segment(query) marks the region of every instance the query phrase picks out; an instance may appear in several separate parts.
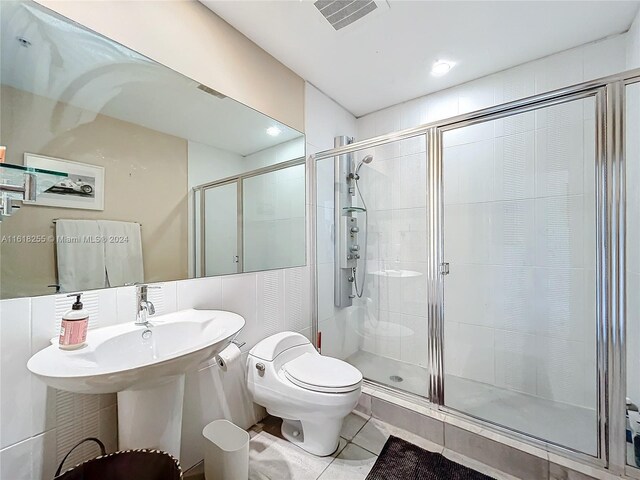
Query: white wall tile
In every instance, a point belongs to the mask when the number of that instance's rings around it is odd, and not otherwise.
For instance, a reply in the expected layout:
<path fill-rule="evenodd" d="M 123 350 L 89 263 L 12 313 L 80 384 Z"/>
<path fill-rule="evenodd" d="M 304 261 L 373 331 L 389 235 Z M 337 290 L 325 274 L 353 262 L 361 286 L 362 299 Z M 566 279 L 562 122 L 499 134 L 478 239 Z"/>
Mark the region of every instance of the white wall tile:
<path fill-rule="evenodd" d="M 148 291 L 148 299 L 153 303 L 156 312 L 155 315 L 161 315 L 175 312 L 177 309 L 177 282 L 164 282 L 151 285 L 151 287 L 160 287 L 158 288 L 150 288 Z"/>
<path fill-rule="evenodd" d="M 456 332 L 454 329 L 455 337 L 450 338 L 456 351 L 454 355 L 458 357 L 457 362 L 459 362 L 460 376 L 469 379 L 484 383 L 495 384 L 494 339 L 494 329 L 480 326 L 460 323 Z"/>
<path fill-rule="evenodd" d="M 261 334 L 261 326 L 258 322 L 257 311 L 257 276 L 254 274 L 245 274 L 241 275 L 237 275 L 222 277 L 222 309 L 236 313 L 242 316 L 246 324 L 238 336 L 238 340 L 248 343 L 243 347 L 243 351 L 247 351 L 263 338 Z"/>
<path fill-rule="evenodd" d="M 426 96 L 427 114 L 427 122 L 430 122 L 455 116 L 459 114 L 459 105 L 457 92 L 453 89 L 449 89 Z"/>
<path fill-rule="evenodd" d="M 223 277 L 207 277 L 198 279 L 186 280 L 177 282 L 177 310 L 182 310 L 191 308 L 202 309 L 221 309 L 223 304 L 222 297 L 222 287 Z"/>
<path fill-rule="evenodd" d="M 496 291 L 494 287 L 494 273 L 495 269 L 487 265 L 479 265 L 450 263 L 450 273 L 445 279 L 445 316 L 453 322 L 492 327 L 494 322 L 494 316 L 492 310 L 492 298 Z"/>
<path fill-rule="evenodd" d="M 30 439 L 32 456 L 32 478 L 36 480 L 48 480 L 53 478 L 58 466 L 58 459 L 56 455 L 56 440 L 55 431 L 49 431 L 36 436 Z M 114 424 L 117 423 L 117 419 L 114 419 Z M 71 467 L 67 464 L 66 468 Z"/>
<path fill-rule="evenodd" d="M 333 263 L 334 247 L 334 213 L 333 208 L 316 207 L 316 231 L 317 251 L 316 256 L 318 264 L 327 263 Z"/>
<path fill-rule="evenodd" d="M 113 325 L 118 322 L 117 299 L 117 293 L 116 289 L 103 289 L 97 291 L 98 299 L 98 317 L 97 326 L 98 328 Z"/>
<path fill-rule="evenodd" d="M 533 198 L 535 190 L 535 156 L 534 135 L 533 131 L 529 131 L 495 138 L 494 147 L 494 189 L 493 196 L 494 200 L 505 200 Z"/>
<path fill-rule="evenodd" d="M 536 63 L 536 93 L 540 93 L 579 83 L 583 80 L 583 58 L 584 53 L 582 48 L 575 48 L 544 58 Z"/>
<path fill-rule="evenodd" d="M 333 357 L 343 359 L 347 358 L 358 350 L 360 343 L 360 328 L 358 310 L 353 307 L 340 310 L 337 314 L 319 323 L 319 330 L 322 335 L 322 354 Z"/>
<path fill-rule="evenodd" d="M 256 314 L 261 338 L 265 338 L 276 333 L 286 330 L 285 321 L 285 271 L 281 270 L 260 272 L 256 274 L 256 295 L 257 309 Z"/>
<path fill-rule="evenodd" d="M 31 354 L 34 354 L 50 345 L 50 340 L 60 334 L 56 329 L 55 308 L 56 295 L 46 295 L 48 296 L 33 297 L 31 300 Z"/>
<path fill-rule="evenodd" d="M 594 397 L 593 392 L 596 387 L 596 373 L 594 368 L 589 368 L 586 358 L 584 346 L 582 342 L 569 341 L 550 337 L 538 337 L 538 347 L 537 390 L 539 395 L 552 400 L 592 408 L 596 407 L 591 401 Z"/>
<path fill-rule="evenodd" d="M 33 480 L 32 461 L 32 446 L 31 439 L 29 439 L 0 450 L 0 476 L 3 479 L 18 480 Z"/>
<path fill-rule="evenodd" d="M 598 41 L 585 45 L 584 50 L 584 80 L 590 80 L 618 73 L 627 69 L 626 66 L 626 45 L 628 40 L 626 35 L 619 35 L 614 37 Z"/>
<path fill-rule="evenodd" d="M 585 272 L 581 269 L 574 269 L 553 267 L 551 268 L 536 268 L 535 273 L 535 286 L 534 295 L 537 300 L 535 310 L 537 321 L 536 325 L 538 334 L 554 338 L 578 341 L 587 341 L 590 331 L 594 331 L 595 315 L 590 318 L 586 316 L 586 304 L 595 298 L 589 298 L 586 283 Z"/>
<path fill-rule="evenodd" d="M 558 196 L 560 197 L 539 198 L 535 200 L 536 257 L 536 264 L 540 266 L 553 267 L 582 267 L 584 258 L 583 246 L 585 233 L 583 224 L 584 218 L 584 204 L 582 196 Z"/>
<path fill-rule="evenodd" d="M 536 373 L 537 365 L 537 336 L 518 332 L 495 330 L 495 365 L 496 385 L 504 388 L 534 395 L 537 393 Z"/>
<path fill-rule="evenodd" d="M 0 300 L 0 423 L 1 427 L 0 438 L 0 449 L 24 440 L 31 436 L 31 420 L 30 415 L 24 413 L 31 403 L 31 375 L 26 365 L 31 355 L 30 325 L 31 301 L 28 297 L 23 299 Z"/>
<path fill-rule="evenodd" d="M 127 286 L 125 287 L 120 287 L 116 289 L 117 320 L 117 324 L 130 322 L 135 320 L 137 312 L 136 297 L 136 286 Z"/>
<path fill-rule="evenodd" d="M 297 267 L 299 268 L 288 269 L 284 271 L 285 282 L 284 291 L 284 301 L 285 329 L 299 332 L 311 327 L 311 313 L 309 308 L 311 296 L 310 271 L 312 270 L 308 267 Z"/>
<path fill-rule="evenodd" d="M 428 368 L 428 355 L 425 347 L 428 337 L 427 320 L 426 316 L 402 315 L 401 320 L 401 325 L 405 327 L 409 330 L 406 335 L 401 336 L 401 351 L 400 358 L 403 362 Z"/>
<path fill-rule="evenodd" d="M 495 105 L 496 88 L 501 82 L 501 73 L 497 73 L 489 76 L 484 77 L 462 85 L 456 89 L 458 94 L 459 114 L 475 111 Z"/>
<path fill-rule="evenodd" d="M 537 312 L 535 308 L 539 301 L 535 294 L 531 294 L 535 291 L 535 268 L 530 266 L 501 266 L 494 268 L 494 299 L 491 310 L 495 328 L 520 333 L 537 333 Z"/>

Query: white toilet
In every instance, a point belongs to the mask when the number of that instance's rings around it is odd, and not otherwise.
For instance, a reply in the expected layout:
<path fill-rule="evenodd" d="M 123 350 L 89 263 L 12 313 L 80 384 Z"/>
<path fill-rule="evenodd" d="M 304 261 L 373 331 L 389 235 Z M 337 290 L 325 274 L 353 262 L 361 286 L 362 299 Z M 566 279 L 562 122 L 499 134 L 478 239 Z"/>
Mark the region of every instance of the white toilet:
<path fill-rule="evenodd" d="M 282 332 L 266 338 L 251 349 L 247 362 L 248 376 L 248 388 L 252 395 L 254 402 L 265 407 L 268 413 L 283 419 L 282 436 L 314 455 L 325 456 L 333 454 L 338 447 L 340 430 L 344 419 L 356 405 L 361 393 L 362 373 L 344 361 L 320 355 L 305 336 L 292 332 Z"/>

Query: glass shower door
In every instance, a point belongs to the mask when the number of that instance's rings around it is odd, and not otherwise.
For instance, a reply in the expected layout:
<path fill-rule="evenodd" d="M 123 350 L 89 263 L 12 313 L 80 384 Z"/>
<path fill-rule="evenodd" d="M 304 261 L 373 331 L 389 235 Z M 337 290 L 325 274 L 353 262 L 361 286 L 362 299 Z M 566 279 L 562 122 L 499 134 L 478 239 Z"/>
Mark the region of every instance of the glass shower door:
<path fill-rule="evenodd" d="M 343 261 L 351 253 L 333 248 L 336 235 L 341 235 L 341 227 L 335 225 L 336 206 L 334 202 L 336 191 L 349 191 L 347 175 L 336 179 L 334 157 L 322 159 L 317 162 L 316 232 L 317 236 L 318 328 L 322 336 L 322 354 L 345 360 L 358 368 L 368 380 L 422 396 L 427 398 L 429 380 L 427 342 L 427 232 L 426 225 L 427 171 L 426 136 L 421 135 L 406 139 L 350 153 L 348 171 L 358 175 L 357 187 L 352 183 L 348 201 L 353 209 L 338 208 L 340 216 L 356 220 L 358 229 L 357 240 L 358 245 L 356 267 L 349 290 L 352 305 L 336 307 L 336 255 Z"/>
<path fill-rule="evenodd" d="M 595 100 L 591 97 L 450 130 L 443 132 L 444 224 L 444 258 L 449 264 L 449 274 L 444 277 L 444 405 L 478 418 L 595 456 L 598 443 L 596 342 L 596 303 Z"/>
<path fill-rule="evenodd" d="M 204 228 L 203 244 L 204 248 L 204 276 L 219 275 L 242 272 L 239 262 L 241 254 L 238 247 L 238 181 L 209 187 L 203 190 L 204 212 L 203 224 Z"/>

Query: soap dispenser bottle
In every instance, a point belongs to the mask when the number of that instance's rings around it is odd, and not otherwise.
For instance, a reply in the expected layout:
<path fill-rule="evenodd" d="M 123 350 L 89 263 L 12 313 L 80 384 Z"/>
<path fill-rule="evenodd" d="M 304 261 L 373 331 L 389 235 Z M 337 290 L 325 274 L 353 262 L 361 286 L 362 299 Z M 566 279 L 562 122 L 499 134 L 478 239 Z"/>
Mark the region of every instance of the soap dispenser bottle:
<path fill-rule="evenodd" d="M 71 294 L 67 297 L 76 297 L 76 301 L 73 303 L 72 308 L 65 313 L 62 318 L 61 329 L 59 339 L 59 348 L 65 350 L 72 350 L 80 348 L 85 345 L 89 318 L 89 312 L 83 308 L 81 300 L 81 293 L 79 294 Z"/>

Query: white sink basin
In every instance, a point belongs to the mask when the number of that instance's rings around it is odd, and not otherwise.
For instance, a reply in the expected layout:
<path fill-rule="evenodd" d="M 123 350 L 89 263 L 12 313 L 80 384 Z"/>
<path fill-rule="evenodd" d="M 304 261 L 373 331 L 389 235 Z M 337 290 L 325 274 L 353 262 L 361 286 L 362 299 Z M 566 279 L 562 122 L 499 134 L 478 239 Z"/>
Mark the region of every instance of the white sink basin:
<path fill-rule="evenodd" d="M 244 319 L 238 314 L 223 311 L 190 309 L 160 316 L 148 317 L 153 326 L 149 329 L 136 325 L 132 322 L 88 331 L 87 346 L 75 351 L 65 351 L 58 348 L 57 344 L 48 347 L 34 355 L 28 362 L 28 369 L 50 386 L 58 389 L 79 393 L 113 393 L 132 388 L 139 389 L 162 377 L 178 375 L 190 370 L 219 353 L 245 324 Z"/>
<path fill-rule="evenodd" d="M 226 347 L 246 323 L 240 315 L 226 311 L 189 309 L 169 314 L 149 317 L 152 327 L 137 326 L 132 322 L 88 331 L 86 347 L 73 351 L 63 351 L 56 343 L 35 354 L 28 362 L 27 368 L 48 385 L 54 388 L 73 392 L 95 394 L 118 393 L 119 427 L 120 448 L 160 448 L 179 456 L 181 418 L 185 372 L 195 369 L 203 362 L 213 357 Z"/>

